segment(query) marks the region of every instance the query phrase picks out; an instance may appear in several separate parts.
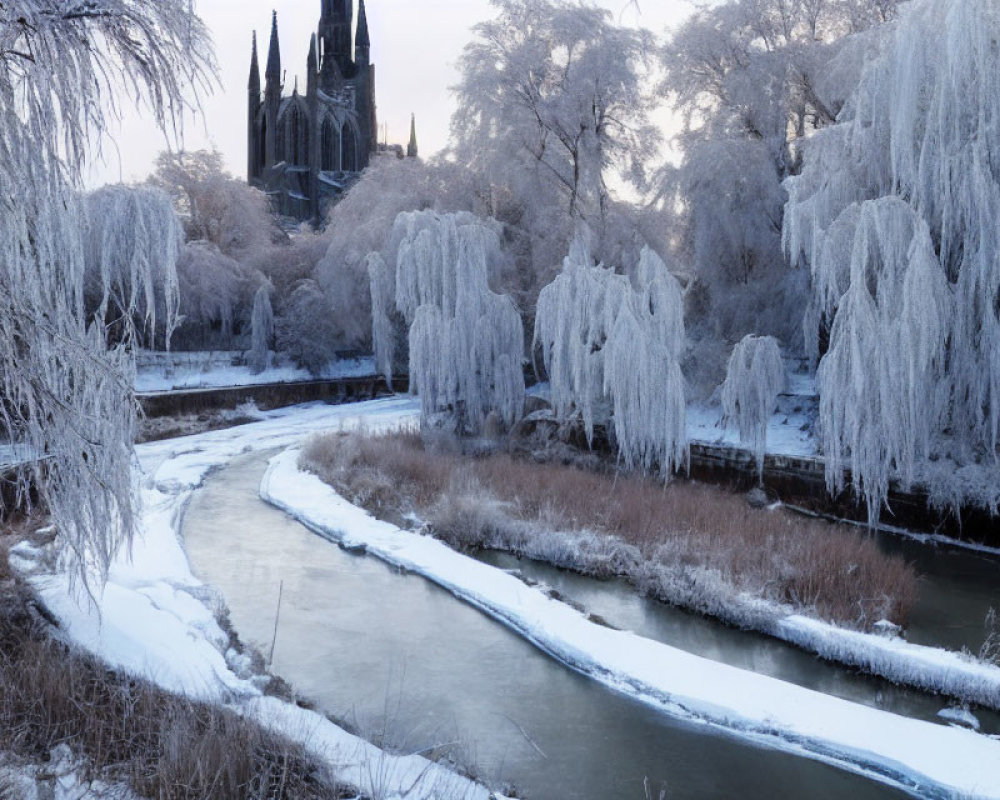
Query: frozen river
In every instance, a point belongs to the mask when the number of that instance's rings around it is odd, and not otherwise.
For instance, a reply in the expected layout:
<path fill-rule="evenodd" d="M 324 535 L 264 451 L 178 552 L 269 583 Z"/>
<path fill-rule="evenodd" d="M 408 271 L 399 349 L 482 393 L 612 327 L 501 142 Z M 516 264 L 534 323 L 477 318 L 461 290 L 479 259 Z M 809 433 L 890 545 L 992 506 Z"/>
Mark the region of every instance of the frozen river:
<path fill-rule="evenodd" d="M 420 577 L 398 573 L 374 558 L 346 553 L 260 501 L 257 493 L 266 458 L 258 455 L 244 457 L 209 480 L 188 507 L 183 528 L 186 548 L 195 574 L 222 591 L 240 636 L 267 652 L 271 646 L 280 583 L 284 586 L 273 668 L 322 711 L 353 724 L 366 736 L 408 752 L 448 753 L 489 782 L 510 781 L 529 799 L 644 798 L 647 778 L 654 798 L 665 785 L 669 798 L 739 797 L 748 798 L 800 797 L 861 799 L 903 797 L 903 792 L 817 761 L 766 748 L 696 723 L 676 720 L 607 689 L 557 663 L 513 633 Z M 800 669 L 834 670 L 806 657 Z M 913 709 L 917 716 L 928 715 L 929 706 Z"/>

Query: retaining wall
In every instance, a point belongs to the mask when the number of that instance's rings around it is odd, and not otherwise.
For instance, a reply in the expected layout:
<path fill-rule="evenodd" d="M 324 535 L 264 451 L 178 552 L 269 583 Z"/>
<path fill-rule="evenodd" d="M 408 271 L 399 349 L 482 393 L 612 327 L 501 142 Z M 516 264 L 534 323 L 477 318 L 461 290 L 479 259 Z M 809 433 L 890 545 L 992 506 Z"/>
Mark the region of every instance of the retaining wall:
<path fill-rule="evenodd" d="M 350 378 L 219 388 L 180 390 L 168 392 L 139 394 L 138 398 L 145 414 L 149 417 L 160 417 L 181 414 L 199 413 L 210 410 L 231 409 L 249 401 L 253 401 L 260 410 L 267 410 L 309 402 L 345 403 L 371 399 L 408 390 L 406 378 L 395 379 L 391 391 L 382 377 L 372 377 Z"/>

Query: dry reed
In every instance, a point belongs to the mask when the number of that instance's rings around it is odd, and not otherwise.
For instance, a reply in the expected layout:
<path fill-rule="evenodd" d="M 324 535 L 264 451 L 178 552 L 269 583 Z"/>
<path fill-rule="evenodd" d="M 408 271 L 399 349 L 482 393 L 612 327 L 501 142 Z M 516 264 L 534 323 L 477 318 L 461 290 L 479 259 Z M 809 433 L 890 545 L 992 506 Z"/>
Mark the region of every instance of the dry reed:
<path fill-rule="evenodd" d="M 9 570 L 7 556 L 8 540 L 0 534 L 0 751 L 29 763 L 43 763 L 54 748 L 67 744 L 87 774 L 82 777 L 128 784 L 140 796 L 165 800 L 326 800 L 355 796 L 334 787 L 331 777 L 297 745 L 220 706 L 209 705 L 164 692 L 148 682 L 110 670 L 96 660 L 52 639 L 32 608 L 31 598 Z"/>
<path fill-rule="evenodd" d="M 568 531 L 593 533 L 627 547 L 612 558 L 613 571 L 642 584 L 652 562 L 658 567 L 713 575 L 713 585 L 725 585 L 732 594 L 745 593 L 812 612 L 821 618 L 864 629 L 884 618 L 904 626 L 916 595 L 917 573 L 899 557 L 883 554 L 872 539 L 852 528 L 800 517 L 782 509 L 752 509 L 742 496 L 711 486 L 683 481 L 665 483 L 634 474 L 603 473 L 550 463 L 539 464 L 501 453 L 475 458 L 428 448 L 416 432 L 384 435 L 334 434 L 314 439 L 304 451 L 302 463 L 355 502 L 384 518 L 401 524 L 415 515 L 429 523 L 435 534 L 459 546 L 482 547 L 504 543 L 517 552 L 527 526 L 544 528 L 543 536 L 555 537 Z M 559 557 L 560 565 L 593 572 L 585 563 L 573 564 Z M 693 606 L 707 611 L 717 604 L 707 600 Z M 643 563 L 629 564 L 628 552 L 635 552 Z M 598 545 L 610 553 L 607 541 Z"/>

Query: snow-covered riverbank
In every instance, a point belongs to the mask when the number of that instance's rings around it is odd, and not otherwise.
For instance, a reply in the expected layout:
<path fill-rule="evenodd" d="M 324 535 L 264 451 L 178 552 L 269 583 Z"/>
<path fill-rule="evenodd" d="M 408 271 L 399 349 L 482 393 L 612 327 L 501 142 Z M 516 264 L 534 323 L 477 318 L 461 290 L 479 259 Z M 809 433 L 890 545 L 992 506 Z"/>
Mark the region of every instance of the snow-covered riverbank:
<path fill-rule="evenodd" d="M 244 452 L 289 446 L 315 430 L 363 425 L 374 429 L 408 424 L 414 417 L 416 405 L 405 398 L 338 407 L 318 405 L 270 413 L 258 424 L 138 446 L 143 506 L 141 530 L 129 559 L 124 553 L 114 563 L 106 589 L 92 600 L 71 589 L 66 575 L 48 570 L 44 552 L 21 546 L 11 555 L 14 566 L 30 576 L 32 585 L 60 622 L 62 635 L 114 667 L 148 677 L 163 688 L 202 700 L 221 703 L 303 744 L 310 753 L 335 767 L 336 777 L 370 797 L 487 799 L 488 790 L 419 756 L 393 756 L 339 728 L 321 716 L 272 697 L 263 696 L 253 681 L 237 676 L 240 665 L 226 652 L 227 638 L 215 620 L 216 594 L 193 577 L 177 534 L 186 503 L 208 474 Z"/>
<path fill-rule="evenodd" d="M 654 642 L 595 626 L 567 605 L 553 601 L 507 574 L 464 558 L 437 541 L 381 524 L 341 499 L 315 478 L 298 472 L 294 452 L 277 459 L 264 492 L 330 535 L 361 543 L 385 559 L 425 574 L 497 617 L 564 662 L 602 682 L 676 714 L 735 731 L 742 736 L 824 760 L 933 796 L 951 796 L 954 790 L 981 797 L 1000 797 L 1000 744 L 988 737 L 897 717 L 701 659 Z M 177 536 L 186 501 L 208 475 L 241 453 L 291 447 L 315 431 L 358 428 L 377 430 L 414 424 L 419 410 L 413 400 L 398 398 L 348 406 L 315 405 L 269 412 L 263 421 L 242 427 L 139 446 L 138 452 L 144 502 L 143 531 L 135 546 L 132 560 L 122 557 L 114 565 L 108 587 L 93 605 L 73 597 L 65 576 L 45 571 L 43 554 L 20 548 L 14 558 L 62 622 L 67 636 L 115 666 L 152 677 L 164 688 L 231 705 L 276 729 L 291 732 L 314 751 L 336 761 L 345 780 L 364 779 L 374 758 L 402 777 L 397 786 L 423 773 L 422 788 L 441 780 L 461 780 L 421 759 L 396 761 L 315 715 L 262 696 L 254 684 L 237 676 L 238 665 L 226 663 L 226 638 L 214 619 L 215 594 L 193 577 Z M 890 641 L 868 636 L 860 644 L 906 651 Z M 813 621 L 789 619 L 784 623 L 801 632 L 811 630 Z M 947 669 L 942 651 L 925 648 Z M 812 634 L 827 642 L 827 630 Z M 461 785 L 475 794 L 480 791 L 467 782 Z"/>
<path fill-rule="evenodd" d="M 341 544 L 363 548 L 394 565 L 424 575 L 514 629 L 554 657 L 610 687 L 656 705 L 674 715 L 695 719 L 744 735 L 762 743 L 810 755 L 931 796 L 1000 797 L 1000 742 L 974 733 L 908 719 L 833 698 L 760 675 L 728 667 L 637 636 L 596 625 L 579 612 L 503 572 L 456 553 L 442 543 L 377 520 L 343 499 L 317 478 L 298 470 L 295 450 L 275 457 L 260 489 L 263 498 L 292 514 L 317 532 Z"/>

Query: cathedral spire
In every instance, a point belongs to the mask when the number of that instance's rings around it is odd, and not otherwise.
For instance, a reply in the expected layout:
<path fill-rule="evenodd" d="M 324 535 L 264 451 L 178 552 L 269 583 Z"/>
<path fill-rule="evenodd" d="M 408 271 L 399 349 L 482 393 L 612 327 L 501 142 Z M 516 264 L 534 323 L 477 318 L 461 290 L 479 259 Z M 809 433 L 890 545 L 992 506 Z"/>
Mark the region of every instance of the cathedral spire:
<path fill-rule="evenodd" d="M 415 119 L 415 114 L 411 114 L 411 127 L 410 138 L 407 149 L 407 156 L 411 158 L 417 158 L 419 153 L 417 139 Z"/>
<path fill-rule="evenodd" d="M 307 61 L 307 72 L 310 76 L 316 73 L 318 69 L 317 38 L 315 33 L 313 33 L 310 42 L 310 46 Z"/>
<path fill-rule="evenodd" d="M 318 86 L 319 72 L 317 42 L 317 37 L 315 33 L 311 37 L 309 51 L 307 61 L 307 94 L 310 98 L 314 95 Z"/>
<path fill-rule="evenodd" d="M 366 11 L 365 0 L 359 0 L 359 15 L 356 34 L 356 48 L 361 48 L 370 49 L 370 38 Z"/>
<path fill-rule="evenodd" d="M 266 75 L 268 81 L 274 81 L 274 85 L 280 85 L 281 75 L 281 65 L 280 48 L 278 32 L 277 14 L 275 10 L 273 13 L 271 34 Z"/>
<path fill-rule="evenodd" d="M 256 31 L 254 30 L 252 40 L 252 51 L 250 72 L 248 86 L 250 93 L 259 95 L 261 83 L 258 54 Z"/>

